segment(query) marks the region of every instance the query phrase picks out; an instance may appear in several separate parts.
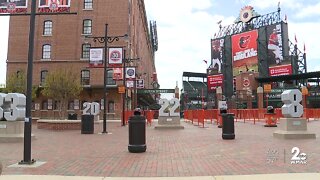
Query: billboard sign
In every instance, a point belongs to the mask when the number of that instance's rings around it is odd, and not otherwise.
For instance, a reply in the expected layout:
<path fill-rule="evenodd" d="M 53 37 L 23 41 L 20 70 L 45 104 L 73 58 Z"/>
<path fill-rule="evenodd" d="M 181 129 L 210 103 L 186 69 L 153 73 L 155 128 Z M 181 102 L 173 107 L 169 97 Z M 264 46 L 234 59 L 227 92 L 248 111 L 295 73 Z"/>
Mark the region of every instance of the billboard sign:
<path fill-rule="evenodd" d="M 283 41 L 281 24 L 276 24 L 274 25 L 267 26 L 267 31 L 268 49 L 268 61 L 269 67 L 278 65 L 283 64 L 287 64 L 291 62 L 284 62 L 283 49 Z"/>
<path fill-rule="evenodd" d="M 25 13 L 27 10 L 28 0 L 0 0 L 0 13 Z"/>
<path fill-rule="evenodd" d="M 222 69 L 223 59 L 223 54 L 222 50 L 224 45 L 224 39 L 212 39 L 211 42 L 211 62 L 209 68 L 208 68 L 210 72 L 209 74 L 220 74 Z"/>
<path fill-rule="evenodd" d="M 208 81 L 208 90 L 211 91 L 215 91 L 217 87 L 220 87 L 218 86 L 222 87 L 223 83 L 223 75 L 221 74 L 217 74 L 219 75 L 210 75 L 207 77 Z"/>
<path fill-rule="evenodd" d="M 39 12 L 69 12 L 70 10 L 70 8 L 71 0 L 39 0 L 39 4 L 38 9 Z"/>
<path fill-rule="evenodd" d="M 258 65 L 257 46 L 258 31 L 253 29 L 253 31 L 243 32 L 245 33 L 237 34 L 232 36 L 232 50 L 233 70 L 233 76 L 236 76 L 243 72 L 251 71 L 258 72 Z"/>
<path fill-rule="evenodd" d="M 292 68 L 291 64 L 287 64 L 287 65 L 276 66 L 272 67 L 269 68 L 269 72 L 270 76 L 275 76 L 290 75 L 292 74 Z"/>

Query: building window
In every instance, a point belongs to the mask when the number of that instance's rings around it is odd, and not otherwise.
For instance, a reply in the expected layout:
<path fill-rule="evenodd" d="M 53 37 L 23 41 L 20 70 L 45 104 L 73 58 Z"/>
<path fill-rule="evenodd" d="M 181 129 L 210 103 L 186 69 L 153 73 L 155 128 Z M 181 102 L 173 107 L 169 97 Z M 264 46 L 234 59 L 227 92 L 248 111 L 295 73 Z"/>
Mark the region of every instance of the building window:
<path fill-rule="evenodd" d="M 46 100 L 42 102 L 42 110 L 48 110 L 48 101 Z"/>
<path fill-rule="evenodd" d="M 49 21 L 44 21 L 43 31 L 43 35 L 52 35 L 52 21 L 48 20 Z"/>
<path fill-rule="evenodd" d="M 84 85 L 90 85 L 90 71 L 88 70 L 82 70 L 81 73 L 81 84 Z"/>
<path fill-rule="evenodd" d="M 53 103 L 53 110 L 59 110 L 59 107 L 60 101 L 55 100 Z"/>
<path fill-rule="evenodd" d="M 92 34 L 92 20 L 89 19 L 85 19 L 83 22 L 83 34 Z"/>
<path fill-rule="evenodd" d="M 93 9 L 93 0 L 84 0 L 84 9 Z"/>
<path fill-rule="evenodd" d="M 51 45 L 47 44 L 45 44 L 44 46 L 43 44 L 42 51 L 42 59 L 50 59 L 51 57 Z"/>
<path fill-rule="evenodd" d="M 107 75 L 107 85 L 116 85 L 116 82 L 113 78 L 113 70 L 108 70 Z"/>
<path fill-rule="evenodd" d="M 74 101 L 69 101 L 68 104 L 68 110 L 74 110 Z"/>
<path fill-rule="evenodd" d="M 41 70 L 40 81 L 40 85 L 43 86 L 45 82 L 46 77 L 48 73 L 48 71 L 47 70 L 43 70 L 42 72 Z"/>
<path fill-rule="evenodd" d="M 109 101 L 108 104 L 108 113 L 114 113 L 115 111 L 115 106 L 114 108 L 115 104 L 114 101 Z"/>
<path fill-rule="evenodd" d="M 89 59 L 90 54 L 90 50 L 91 44 L 89 44 L 85 43 L 87 44 L 82 44 L 82 58 L 85 59 Z"/>

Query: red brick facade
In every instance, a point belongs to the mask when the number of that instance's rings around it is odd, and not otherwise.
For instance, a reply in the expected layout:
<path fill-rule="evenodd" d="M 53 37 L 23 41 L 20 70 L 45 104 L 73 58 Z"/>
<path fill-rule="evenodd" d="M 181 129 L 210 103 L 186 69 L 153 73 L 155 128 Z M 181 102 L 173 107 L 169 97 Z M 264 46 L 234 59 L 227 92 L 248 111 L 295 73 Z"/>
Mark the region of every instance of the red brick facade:
<path fill-rule="evenodd" d="M 95 42 L 91 39 L 85 37 L 83 33 L 84 20 L 88 19 L 92 20 L 92 31 L 91 36 L 104 36 L 105 32 L 105 24 L 108 23 L 108 36 L 120 36 L 125 34 L 129 34 L 129 43 L 120 38 L 118 42 L 109 43 L 107 47 L 124 47 L 126 50 L 126 58 L 140 58 L 140 61 L 134 61 L 133 65 L 137 67 L 136 70 L 137 75 L 144 79 L 146 83 L 145 88 L 151 88 L 152 76 L 153 72 L 155 72 L 154 53 L 150 42 L 148 26 L 148 22 L 143 0 L 93 0 L 93 9 L 84 9 L 84 0 L 72 0 L 71 5 L 70 12 L 77 12 L 77 15 L 46 15 L 36 16 L 36 24 L 33 69 L 33 85 L 40 86 L 41 78 L 41 71 L 45 70 L 49 72 L 62 68 L 69 68 L 78 73 L 81 79 L 81 70 L 90 70 L 90 86 L 85 88 L 76 102 L 79 102 L 79 109 L 82 109 L 81 105 L 83 101 L 91 102 L 96 101 L 101 103 L 101 99 L 103 99 L 103 68 L 88 68 L 88 58 L 82 58 L 82 44 L 90 43 L 92 47 L 103 47 L 103 44 Z M 29 16 L 15 16 L 10 18 L 9 44 L 8 49 L 7 76 L 18 71 L 27 71 L 29 20 Z M 116 85 L 108 86 L 107 95 L 107 105 L 114 103 L 113 107 L 108 107 L 110 118 L 120 118 L 122 113 L 122 96 L 118 92 L 117 85 L 122 85 L 123 81 L 118 81 Z M 42 107 L 48 98 L 41 95 L 41 92 L 36 100 L 34 100 L 35 108 L 33 112 L 33 116 L 45 118 L 52 118 L 57 116 L 57 112 L 51 109 L 46 109 Z M 52 35 L 44 35 L 44 21 L 52 21 Z M 43 46 L 47 44 L 51 46 L 51 54 L 50 59 L 43 59 Z M 127 107 L 132 108 L 133 91 L 128 89 L 128 103 Z M 78 120 L 81 113 L 80 110 L 75 110 L 69 109 L 78 114 Z M 102 119 L 102 110 L 100 116 Z"/>

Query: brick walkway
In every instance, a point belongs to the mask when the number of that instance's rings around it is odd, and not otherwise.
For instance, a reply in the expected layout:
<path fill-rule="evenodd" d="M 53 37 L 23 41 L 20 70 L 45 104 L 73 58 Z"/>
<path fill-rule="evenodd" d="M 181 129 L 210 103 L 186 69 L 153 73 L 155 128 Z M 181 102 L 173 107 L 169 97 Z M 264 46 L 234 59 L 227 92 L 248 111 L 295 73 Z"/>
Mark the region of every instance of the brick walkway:
<path fill-rule="evenodd" d="M 235 122 L 236 140 L 221 140 L 221 129 L 211 124 L 206 124 L 207 128 L 200 128 L 189 123 L 181 123 L 185 126 L 185 130 L 155 130 L 153 126 L 147 128 L 147 152 L 138 154 L 129 153 L 127 149 L 128 141 L 128 127 L 121 127 L 119 123 L 108 123 L 108 130 L 113 134 L 103 135 L 98 134 L 102 129 L 102 124 L 95 125 L 95 134 L 89 135 L 83 135 L 78 131 L 65 131 L 61 132 L 37 129 L 33 126 L 33 131 L 37 139 L 32 142 L 32 157 L 39 161 L 45 161 L 45 164 L 37 168 L 9 168 L 8 166 L 21 160 L 23 156 L 23 143 L 0 143 L 0 158 L 4 165 L 3 174 L 8 175 L 26 174 L 35 175 L 95 176 L 128 177 L 150 177 L 157 176 L 161 177 L 174 176 L 207 176 L 283 173 L 305 172 L 304 173 L 320 172 L 320 121 L 313 121 L 308 124 L 308 129 L 317 134 L 317 139 L 309 140 L 281 140 L 273 138 L 272 134 L 277 128 L 265 128 L 261 123 L 256 124 L 239 122 Z M 307 165 L 291 165 L 290 160 L 292 156 L 291 151 L 292 147 L 298 147 L 302 152 L 307 154 Z"/>

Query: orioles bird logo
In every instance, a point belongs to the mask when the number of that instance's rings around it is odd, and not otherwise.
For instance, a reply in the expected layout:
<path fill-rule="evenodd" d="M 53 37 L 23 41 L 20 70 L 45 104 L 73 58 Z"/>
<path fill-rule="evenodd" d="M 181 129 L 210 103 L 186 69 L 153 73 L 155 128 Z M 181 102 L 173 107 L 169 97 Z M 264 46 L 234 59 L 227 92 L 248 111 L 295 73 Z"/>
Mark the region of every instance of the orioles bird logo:
<path fill-rule="evenodd" d="M 240 48 L 247 48 L 248 45 L 250 41 L 250 37 L 252 36 L 249 35 L 247 36 L 242 36 L 239 41 L 239 44 Z"/>

